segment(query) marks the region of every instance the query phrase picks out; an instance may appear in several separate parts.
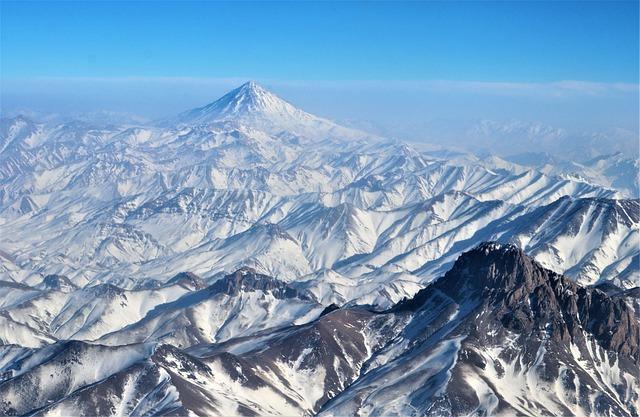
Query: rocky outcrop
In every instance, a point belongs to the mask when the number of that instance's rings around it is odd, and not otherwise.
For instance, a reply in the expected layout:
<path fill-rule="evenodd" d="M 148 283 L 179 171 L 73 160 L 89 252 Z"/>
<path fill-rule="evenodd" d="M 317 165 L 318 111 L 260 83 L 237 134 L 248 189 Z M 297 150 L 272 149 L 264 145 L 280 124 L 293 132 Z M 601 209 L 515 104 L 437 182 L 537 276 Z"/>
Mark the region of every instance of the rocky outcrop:
<path fill-rule="evenodd" d="M 515 246 L 488 242 L 460 256 L 450 271 L 442 278 L 416 295 L 414 299 L 400 303 L 395 310 L 423 308 L 425 302 L 434 291 L 440 291 L 460 305 L 467 300 L 476 300 L 483 306 L 477 308 L 498 319 L 506 329 L 521 334 L 532 334 L 545 329 L 553 341 L 568 343 L 584 343 L 585 333 L 595 338 L 603 348 L 629 357 L 636 363 L 640 362 L 639 341 L 639 325 L 634 316 L 635 312 L 622 296 L 609 295 L 596 287 L 583 287 L 565 277 L 544 268 Z"/>
<path fill-rule="evenodd" d="M 257 273 L 253 268 L 244 267 L 231 274 L 227 275 L 210 285 L 206 290 L 213 294 L 222 293 L 229 295 L 235 295 L 242 291 L 249 292 L 257 291 L 270 292 L 275 298 L 279 299 L 296 298 L 307 301 L 313 300 L 308 294 L 300 291 L 291 285 L 272 277 L 262 274 Z"/>
<path fill-rule="evenodd" d="M 45 276 L 43 280 L 38 286 L 39 289 L 48 290 L 56 290 L 64 292 L 70 292 L 78 289 L 78 286 L 73 283 L 69 278 L 63 275 L 53 274 Z"/>
<path fill-rule="evenodd" d="M 206 287 L 206 285 L 202 278 L 196 274 L 189 272 L 182 272 L 177 274 L 169 280 L 167 281 L 165 285 L 179 285 L 193 291 L 202 289 Z"/>

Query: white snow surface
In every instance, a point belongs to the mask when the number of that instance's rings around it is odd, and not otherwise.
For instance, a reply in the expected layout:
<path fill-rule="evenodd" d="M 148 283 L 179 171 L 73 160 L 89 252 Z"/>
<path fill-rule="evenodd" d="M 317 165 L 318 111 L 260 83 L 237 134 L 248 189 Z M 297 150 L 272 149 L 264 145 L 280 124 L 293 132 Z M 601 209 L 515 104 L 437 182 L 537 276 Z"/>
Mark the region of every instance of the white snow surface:
<path fill-rule="evenodd" d="M 0 147 L 0 340 L 34 348 L 67 338 L 119 345 L 127 336 L 141 342 L 149 337 L 175 342 L 219 342 L 277 326 L 310 321 L 327 305 L 370 304 L 383 309 L 414 293 L 447 270 L 460 253 L 486 240 L 515 243 L 546 267 L 586 284 L 607 281 L 628 288 L 640 285 L 640 201 L 629 198 L 628 164 L 620 154 L 583 163 L 582 177 L 535 163 L 517 163 L 498 158 L 449 158 L 422 152 L 411 146 L 344 127 L 299 109 L 252 81 L 207 105 L 155 124 L 96 127 L 85 122 L 37 123 L 22 117 L 1 120 Z M 167 283 L 176 274 L 188 271 L 199 275 L 207 285 L 242 267 L 250 267 L 309 294 L 314 300 L 280 300 L 267 290 L 213 298 L 166 309 L 196 289 Z M 53 273 L 67 277 L 73 287 L 43 289 L 43 279 Z M 189 336 L 168 325 L 174 319 L 202 330 Z"/>

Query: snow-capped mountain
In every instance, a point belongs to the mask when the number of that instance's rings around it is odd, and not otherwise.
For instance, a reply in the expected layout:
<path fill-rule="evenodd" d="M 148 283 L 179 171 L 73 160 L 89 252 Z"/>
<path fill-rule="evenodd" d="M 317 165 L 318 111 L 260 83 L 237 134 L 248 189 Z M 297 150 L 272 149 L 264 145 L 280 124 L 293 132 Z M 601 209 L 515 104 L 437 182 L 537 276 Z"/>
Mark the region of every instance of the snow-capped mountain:
<path fill-rule="evenodd" d="M 632 189 L 637 182 L 637 162 L 616 154 L 568 164 L 523 155 L 503 158 L 420 151 L 411 146 L 342 126 L 299 109 L 252 81 L 211 103 L 149 125 L 93 125 L 87 121 L 36 123 L 24 117 L 0 120 L 0 405 L 3 414 L 80 414 L 103 409 L 105 415 L 172 414 L 439 414 L 566 413 L 637 415 L 637 347 L 621 344 L 619 334 L 637 337 L 637 288 L 640 284 L 640 201 Z M 34 395 L 24 393 L 28 386 L 40 387 Z M 86 371 L 90 362 L 98 361 L 98 370 Z M 564 325 L 557 317 L 572 317 Z"/>
<path fill-rule="evenodd" d="M 390 310 L 394 315 L 405 317 L 399 335 L 369 359 L 359 378 L 344 391 L 323 406 L 319 415 L 397 414 L 406 415 L 541 415 L 634 415 L 638 409 L 638 323 L 631 308 L 622 298 L 610 298 L 603 292 L 578 286 L 570 280 L 544 269 L 515 247 L 489 243 L 463 254 L 444 277 L 420 292 L 412 299 L 403 301 Z"/>
<path fill-rule="evenodd" d="M 247 126 L 274 134 L 284 133 L 324 139 L 338 136 L 347 137 L 353 136 L 357 137 L 366 135 L 352 129 L 347 129 L 328 120 L 315 116 L 297 108 L 264 88 L 253 81 L 249 81 L 210 104 L 181 113 L 177 117 L 159 122 L 163 125 L 170 127 L 177 127 L 223 123 Z"/>
<path fill-rule="evenodd" d="M 274 328 L 215 344 L 197 344 L 187 349 L 149 342 L 113 346 L 75 341 L 57 343 L 37 349 L 6 345 L 1 347 L 0 408 L 3 414 L 78 415 L 99 411 L 103 415 L 171 414 L 220 415 L 358 415 L 367 414 L 438 415 L 486 414 L 523 415 L 636 415 L 639 406 L 638 351 L 638 321 L 624 297 L 581 286 L 540 266 L 516 247 L 488 243 L 462 255 L 443 278 L 386 311 L 373 311 L 364 307 L 328 308 L 308 323 Z M 242 287 L 249 294 L 258 287 L 275 297 L 301 297 L 300 293 L 244 270 L 217 287 L 232 294 Z M 182 328 L 198 331 L 195 322 Z"/>
<path fill-rule="evenodd" d="M 299 123 L 305 120 L 319 120 L 319 119 L 295 107 L 263 88 L 253 81 L 250 81 L 233 90 L 214 102 L 205 106 L 185 112 L 178 116 L 179 123 L 187 125 L 210 123 L 218 121 L 224 121 L 243 122 L 245 118 L 251 117 L 255 120 L 267 120 L 276 121 L 287 120 L 291 122 Z"/>
<path fill-rule="evenodd" d="M 6 280 L 36 285 L 48 274 L 65 275 L 77 286 L 109 283 L 132 289 L 140 279 L 165 280 L 181 272 L 191 271 L 209 279 L 247 266 L 286 281 L 307 280 L 328 269 L 351 280 L 365 293 L 350 295 L 347 301 L 382 291 L 401 272 L 413 288 L 442 274 L 460 252 L 490 238 L 519 243 L 546 266 L 590 284 L 603 279 L 628 287 L 638 283 L 638 200 L 617 201 L 624 193 L 571 176 L 556 176 L 526 166 L 422 153 L 403 144 L 365 135 L 300 110 L 251 81 L 210 104 L 182 114 L 159 125 L 106 130 L 79 123 L 51 125 L 33 123 L 22 117 L 2 121 L 1 186 L 2 270 Z M 555 208 L 563 197 L 573 199 L 572 207 L 593 205 L 626 207 L 599 221 L 601 210 L 569 209 L 565 214 Z M 546 226 L 585 223 L 580 240 L 569 226 L 552 233 Z M 547 213 L 548 220 L 537 229 L 527 220 Z M 379 282 L 383 287 L 359 286 L 366 282 Z"/>
<path fill-rule="evenodd" d="M 512 165 L 511 169 L 536 169 L 548 175 L 557 175 L 587 181 L 591 183 L 618 189 L 630 197 L 636 198 L 640 197 L 640 161 L 632 155 L 628 155 L 619 152 L 612 154 L 600 155 L 582 162 L 569 161 L 558 158 L 546 153 L 528 153 L 513 155 L 506 158 L 510 162 L 520 165 L 520 167 Z"/>

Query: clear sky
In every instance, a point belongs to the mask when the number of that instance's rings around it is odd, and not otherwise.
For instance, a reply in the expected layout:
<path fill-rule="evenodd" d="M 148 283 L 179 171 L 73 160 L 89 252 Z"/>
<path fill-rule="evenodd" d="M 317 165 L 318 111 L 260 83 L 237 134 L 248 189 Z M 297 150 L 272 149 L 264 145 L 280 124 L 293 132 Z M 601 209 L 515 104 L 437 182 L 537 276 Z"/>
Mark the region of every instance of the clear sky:
<path fill-rule="evenodd" d="M 452 117 L 465 102 L 464 117 L 500 116 L 520 118 L 526 115 L 553 123 L 553 118 L 633 127 L 636 122 L 639 66 L 638 2 L 366 2 L 230 2 L 2 2 L 1 6 L 1 68 L 3 109 L 32 107 L 40 109 L 116 108 L 156 115 L 207 102 L 234 85 L 250 78 L 259 81 L 308 109 L 329 117 L 377 119 L 390 112 L 413 117 Z M 352 99 L 335 98 L 349 91 Z"/>

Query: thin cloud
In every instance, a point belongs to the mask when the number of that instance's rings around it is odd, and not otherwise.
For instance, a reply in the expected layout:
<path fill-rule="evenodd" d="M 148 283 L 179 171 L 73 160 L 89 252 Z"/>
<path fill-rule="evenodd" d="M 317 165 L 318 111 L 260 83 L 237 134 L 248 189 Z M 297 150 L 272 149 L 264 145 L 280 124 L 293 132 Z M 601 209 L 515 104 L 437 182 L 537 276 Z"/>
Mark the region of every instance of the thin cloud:
<path fill-rule="evenodd" d="M 348 80 L 344 81 L 297 81 L 273 82 L 279 84 L 290 86 L 312 86 L 336 88 L 384 89 L 401 90 L 406 90 L 444 93 L 449 92 L 472 93 L 490 95 L 519 96 L 535 96 L 562 97 L 586 95 L 591 96 L 605 96 L 613 94 L 628 94 L 633 93 L 637 94 L 640 90 L 640 85 L 632 83 L 608 83 L 568 80 L 541 83 L 531 82 L 498 82 L 443 80 L 414 80 L 400 81 L 370 80 Z"/>
<path fill-rule="evenodd" d="M 566 80 L 550 82 L 514 82 L 435 80 L 289 80 L 256 78 L 259 82 L 272 87 L 326 88 L 337 89 L 362 89 L 405 90 L 420 91 L 473 93 L 489 95 L 555 97 L 584 96 L 605 96 L 615 94 L 639 94 L 640 85 L 635 83 L 609 83 L 573 80 Z M 184 77 L 162 76 L 129 76 L 125 77 L 38 77 L 13 79 L 21 84 L 33 82 L 84 84 L 127 84 L 192 85 L 233 87 L 255 78 L 250 76 L 242 77 Z M 5 79 L 8 85 L 11 81 Z"/>

